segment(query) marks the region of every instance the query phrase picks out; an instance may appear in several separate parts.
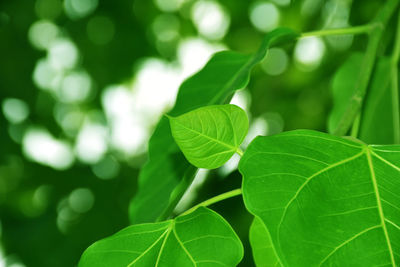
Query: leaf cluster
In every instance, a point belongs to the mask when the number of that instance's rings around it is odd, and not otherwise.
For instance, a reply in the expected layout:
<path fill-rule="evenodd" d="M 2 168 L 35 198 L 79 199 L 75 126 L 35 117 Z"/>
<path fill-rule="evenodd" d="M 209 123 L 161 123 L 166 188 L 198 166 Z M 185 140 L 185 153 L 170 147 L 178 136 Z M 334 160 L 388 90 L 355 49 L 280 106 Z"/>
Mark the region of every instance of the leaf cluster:
<path fill-rule="evenodd" d="M 399 266 L 400 259 L 400 146 L 396 144 L 399 137 L 398 124 L 398 100 L 393 92 L 397 92 L 397 57 L 379 57 L 377 53 L 385 25 L 398 5 L 398 1 L 389 0 L 369 25 L 346 29 L 342 33 L 369 33 L 367 51 L 350 56 L 334 75 L 332 89 L 334 104 L 328 123 L 329 133 L 307 130 L 293 130 L 270 136 L 259 136 L 242 152 L 241 147 L 249 129 L 249 122 L 245 111 L 229 102 L 235 91 L 247 86 L 251 69 L 262 60 L 270 47 L 302 37 L 289 29 L 278 29 L 268 34 L 257 52 L 249 56 L 229 51 L 217 53 L 201 71 L 184 82 L 180 89 L 175 106 L 159 123 L 149 143 L 149 160 L 141 171 L 139 192 L 132 201 L 130 212 L 133 225 L 89 247 L 82 256 L 79 266 L 237 266 L 243 257 L 243 248 L 240 240 L 226 220 L 206 206 L 241 194 L 246 208 L 255 218 L 248 232 L 256 266 Z M 243 178 L 242 187 L 205 201 L 174 218 L 170 218 L 172 210 L 192 182 L 198 168 L 215 169 L 226 163 L 236 153 L 240 155 L 239 170 Z M 375 127 L 387 123 L 392 131 L 382 133 Z M 341 137 L 351 131 L 351 137 Z M 331 33 L 340 35 L 340 29 Z M 320 32 L 326 36 L 330 32 Z"/>

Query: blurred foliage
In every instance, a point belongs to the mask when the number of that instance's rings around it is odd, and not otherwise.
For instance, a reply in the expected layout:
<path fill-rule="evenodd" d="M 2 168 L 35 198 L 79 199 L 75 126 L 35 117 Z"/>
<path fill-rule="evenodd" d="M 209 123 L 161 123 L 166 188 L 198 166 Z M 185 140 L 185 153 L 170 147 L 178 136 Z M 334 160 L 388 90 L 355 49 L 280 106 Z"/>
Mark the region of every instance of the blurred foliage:
<path fill-rule="evenodd" d="M 197 70 L 206 62 L 212 53 L 224 47 L 241 52 L 255 52 L 265 33 L 279 26 L 289 27 L 300 32 L 326 28 L 345 27 L 368 22 L 380 5 L 379 1 L 323 0 L 263 0 L 259 1 L 215 0 L 131 0 L 111 1 L 89 0 L 48 0 L 20 1 L 2 0 L 0 6 L 0 96 L 2 111 L 0 115 L 0 230 L 1 243 L 0 266 L 74 266 L 85 248 L 95 241 L 112 234 L 129 224 L 128 205 L 136 190 L 138 170 L 146 159 L 146 144 L 148 137 L 161 114 L 171 106 L 180 82 Z M 330 90 L 333 73 L 353 51 L 363 51 L 366 42 L 363 37 L 342 36 L 319 39 L 308 39 L 270 52 L 265 60 L 254 70 L 249 86 L 233 100 L 245 107 L 252 119 L 251 134 L 273 134 L 285 130 L 304 128 L 325 131 L 327 114 L 331 106 Z M 248 215 L 239 199 L 233 199 L 212 207 L 228 220 L 243 240 L 246 251 L 242 266 L 252 266 L 247 236 L 252 218 Z M 196 202 L 239 186 L 241 177 L 226 166 L 210 173 L 191 199 Z M 385 39 L 388 47 L 392 36 L 388 35 Z"/>

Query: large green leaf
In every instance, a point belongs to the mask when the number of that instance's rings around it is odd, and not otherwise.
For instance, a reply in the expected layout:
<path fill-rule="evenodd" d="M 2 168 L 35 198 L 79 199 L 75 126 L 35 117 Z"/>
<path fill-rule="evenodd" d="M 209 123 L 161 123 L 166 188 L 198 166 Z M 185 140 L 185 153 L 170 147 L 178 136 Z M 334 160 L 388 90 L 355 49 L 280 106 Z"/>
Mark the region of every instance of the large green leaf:
<path fill-rule="evenodd" d="M 149 142 L 149 159 L 142 169 L 139 175 L 139 184 L 138 191 L 130 205 L 130 216 L 133 223 L 151 222 L 156 220 L 167 213 L 169 208 L 174 207 L 170 203 L 177 200 L 173 196 L 181 194 L 190 184 L 197 169 L 186 160 L 173 139 L 167 118 L 163 117 L 158 124 Z M 228 102 L 236 90 L 243 88 L 247 85 L 251 69 L 264 58 L 268 48 L 281 42 L 294 40 L 297 36 L 292 30 L 282 28 L 270 32 L 265 38 L 260 48 L 255 54 L 247 55 L 229 51 L 220 52 L 215 54 L 201 71 L 188 79 L 181 85 L 174 108 L 168 113 L 173 116 L 177 116 L 199 107 L 208 105 L 223 104 Z"/>
<path fill-rule="evenodd" d="M 218 105 L 201 107 L 177 117 L 169 117 L 172 134 L 176 142 L 189 162 L 199 168 L 215 169 L 221 166 L 232 157 L 233 154 L 237 152 L 247 133 L 249 125 L 246 113 L 240 107 L 229 104 L 227 105 Z"/>
<path fill-rule="evenodd" d="M 362 53 L 357 52 L 350 55 L 343 65 L 338 69 L 333 78 L 332 86 L 333 102 L 333 106 L 330 114 L 328 120 L 328 130 L 331 134 L 335 130 L 344 114 L 346 112 L 347 106 L 351 100 L 356 89 L 358 81 L 358 76 L 360 75 L 360 71 L 362 67 L 363 55 Z"/>
<path fill-rule="evenodd" d="M 369 146 L 357 141 L 308 130 L 299 130 L 268 137 L 257 137 L 247 149 L 239 164 L 239 169 L 243 176 L 243 196 L 247 209 L 262 220 L 268 229 L 275 248 L 283 266 L 398 266 L 400 262 L 400 146 L 391 145 Z"/>
<path fill-rule="evenodd" d="M 218 214 L 204 207 L 200 207 L 193 212 L 186 215 L 180 216 L 173 220 L 163 222 L 134 225 L 124 229 L 110 237 L 99 241 L 90 246 L 83 254 L 78 267 L 134 267 L 139 266 L 148 267 L 177 266 L 181 267 L 192 266 L 236 266 L 241 260 L 243 256 L 243 247 L 238 237 L 228 223 Z"/>
<path fill-rule="evenodd" d="M 384 144 L 389 144 L 394 143 L 392 104 L 390 83 L 392 71 L 391 62 L 390 58 L 383 57 L 379 60 L 375 70 L 371 84 L 364 105 L 360 127 L 360 139 L 367 143 Z"/>
<path fill-rule="evenodd" d="M 251 224 L 249 236 L 254 261 L 257 267 L 277 267 L 281 266 L 278 258 L 276 254 L 268 231 L 261 219 L 255 217 L 252 224 Z"/>

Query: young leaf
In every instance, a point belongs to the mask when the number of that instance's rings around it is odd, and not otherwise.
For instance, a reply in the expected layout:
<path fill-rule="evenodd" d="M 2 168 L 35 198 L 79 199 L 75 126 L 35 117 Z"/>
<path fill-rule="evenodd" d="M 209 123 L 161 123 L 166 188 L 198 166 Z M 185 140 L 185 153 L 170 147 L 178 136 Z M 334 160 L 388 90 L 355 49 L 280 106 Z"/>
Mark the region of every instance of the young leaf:
<path fill-rule="evenodd" d="M 358 81 L 358 77 L 360 74 L 360 69 L 362 68 L 363 54 L 358 52 L 357 52 L 350 55 L 343 65 L 338 69 L 334 76 L 332 84 L 333 103 L 333 107 L 331 111 L 330 115 L 328 119 L 328 131 L 331 133 L 336 129 L 340 120 L 344 115 L 348 104 L 351 100 L 356 89 Z"/>
<path fill-rule="evenodd" d="M 271 239 L 268 231 L 261 219 L 255 217 L 252 224 L 251 224 L 249 237 L 252 250 L 253 256 L 254 261 L 257 267 L 280 267 L 281 265 L 273 247 Z"/>
<path fill-rule="evenodd" d="M 238 150 L 247 133 L 249 125 L 247 115 L 242 109 L 237 106 L 229 104 L 230 105 L 210 106 L 202 107 L 177 117 L 169 117 L 172 134 L 176 142 L 189 162 L 199 168 L 215 169 L 221 166 L 233 156 Z"/>
<path fill-rule="evenodd" d="M 139 188 L 130 206 L 130 217 L 132 223 L 152 222 L 168 213 L 170 209 L 179 198 L 171 198 L 172 195 L 181 195 L 190 184 L 197 169 L 186 160 L 173 139 L 167 118 L 163 117 L 158 124 L 149 142 L 149 159 L 142 169 L 139 175 Z M 263 59 L 269 47 L 282 42 L 294 40 L 298 35 L 290 29 L 281 28 L 273 31 L 266 35 L 264 40 L 258 51 L 250 56 L 230 51 L 216 53 L 201 71 L 188 79 L 181 85 L 174 108 L 168 113 L 172 116 L 177 116 L 202 106 L 228 103 L 236 90 L 243 88 L 247 85 L 251 69 Z M 178 189 L 182 192 L 174 192 Z"/>
<path fill-rule="evenodd" d="M 247 209 L 262 220 L 269 230 L 273 244 L 283 266 L 398 266 L 400 262 L 400 197 L 400 146 L 390 145 L 368 146 L 356 141 L 307 130 L 299 130 L 268 137 L 257 137 L 247 149 L 239 164 L 239 169 L 243 176 L 243 196 Z"/>
<path fill-rule="evenodd" d="M 201 207 L 192 212 L 187 215 L 180 216 L 173 220 L 163 222 L 134 225 L 128 227 L 110 237 L 99 241 L 90 246 L 83 254 L 78 267 L 118 267 L 153 266 L 157 267 L 182 266 L 236 266 L 241 260 L 243 256 L 243 247 L 239 239 L 231 227 L 221 216 L 209 209 Z"/>
<path fill-rule="evenodd" d="M 390 58 L 383 57 L 378 61 L 368 93 L 364 106 L 360 126 L 360 139 L 367 143 L 384 144 L 389 144 L 394 143 L 393 117 L 392 110 L 392 103 L 390 85 L 391 74 L 392 74 Z"/>

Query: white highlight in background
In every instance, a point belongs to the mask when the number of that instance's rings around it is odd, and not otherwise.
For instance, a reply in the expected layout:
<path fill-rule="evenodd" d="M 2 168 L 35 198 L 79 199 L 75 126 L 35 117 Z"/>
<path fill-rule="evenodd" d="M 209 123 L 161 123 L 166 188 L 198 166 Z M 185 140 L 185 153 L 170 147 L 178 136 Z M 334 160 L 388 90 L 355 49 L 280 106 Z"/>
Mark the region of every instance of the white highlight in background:
<path fill-rule="evenodd" d="M 257 2 L 251 6 L 250 11 L 250 20 L 254 27 L 260 31 L 265 32 L 271 31 L 272 30 L 277 27 L 279 23 L 280 15 L 278 8 L 273 4 L 268 2 Z"/>
<path fill-rule="evenodd" d="M 325 50 L 325 45 L 321 38 L 315 37 L 306 37 L 308 38 L 303 38 L 298 41 L 296 45 L 295 50 L 294 56 L 300 68 L 305 71 L 309 71 L 313 70 L 318 67 L 322 60 Z"/>
<path fill-rule="evenodd" d="M 224 37 L 228 30 L 230 23 L 230 19 L 229 15 L 220 4 L 214 1 L 202 0 L 197 2 L 193 5 L 191 14 L 192 20 L 198 31 L 202 35 L 210 39 L 214 40 L 218 40 Z"/>
<path fill-rule="evenodd" d="M 29 128 L 26 132 L 23 138 L 23 151 L 26 157 L 32 160 L 42 164 L 47 165 L 55 169 L 63 170 L 68 168 L 73 164 L 74 158 L 70 145 L 64 141 L 58 140 L 56 139 L 46 130 L 38 128 Z"/>

